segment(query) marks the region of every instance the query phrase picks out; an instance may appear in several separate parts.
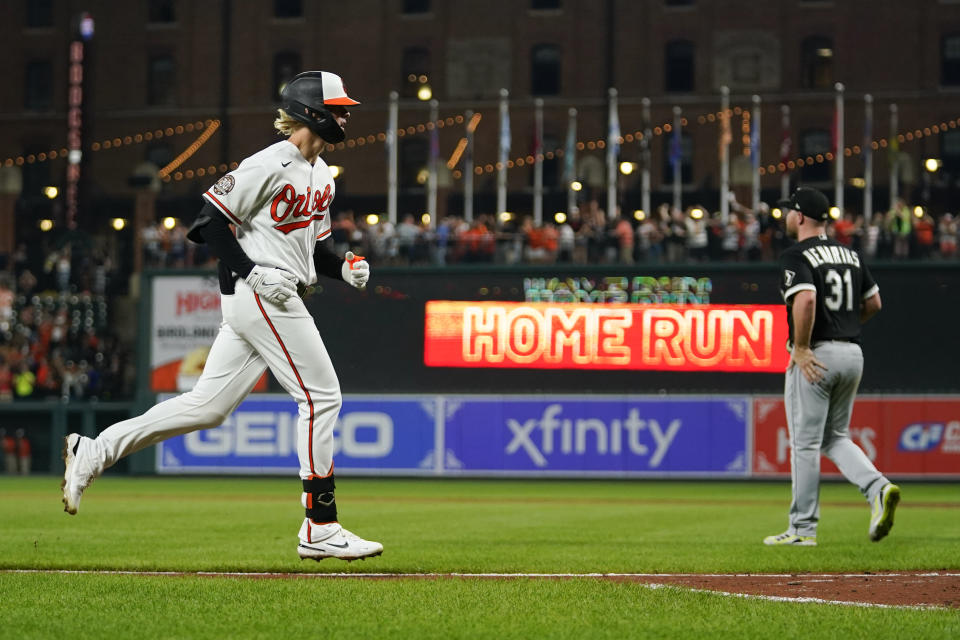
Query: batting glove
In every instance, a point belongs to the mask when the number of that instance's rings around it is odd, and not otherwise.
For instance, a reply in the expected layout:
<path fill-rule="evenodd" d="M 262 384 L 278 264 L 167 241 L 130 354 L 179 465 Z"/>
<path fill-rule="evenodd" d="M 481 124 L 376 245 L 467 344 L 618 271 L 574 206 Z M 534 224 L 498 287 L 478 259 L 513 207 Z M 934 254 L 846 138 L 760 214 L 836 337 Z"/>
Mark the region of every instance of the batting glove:
<path fill-rule="evenodd" d="M 258 265 L 253 268 L 245 279 L 246 283 L 259 295 L 273 304 L 281 305 L 297 292 L 297 278 L 294 274 L 279 268 L 262 267 Z"/>
<path fill-rule="evenodd" d="M 352 252 L 348 251 L 345 255 L 345 261 L 341 268 L 342 277 L 345 282 L 361 290 L 365 288 L 370 276 L 370 267 L 363 256 L 357 256 Z"/>

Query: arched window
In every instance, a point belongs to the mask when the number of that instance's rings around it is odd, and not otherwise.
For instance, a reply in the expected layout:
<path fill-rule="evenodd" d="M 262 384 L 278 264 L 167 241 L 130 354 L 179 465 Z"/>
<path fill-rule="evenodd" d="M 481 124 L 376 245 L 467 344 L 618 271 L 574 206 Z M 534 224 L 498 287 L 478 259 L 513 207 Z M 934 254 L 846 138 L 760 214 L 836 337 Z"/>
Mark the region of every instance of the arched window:
<path fill-rule="evenodd" d="M 531 55 L 531 95 L 559 95 L 561 86 L 561 59 L 559 46 L 550 44 L 541 44 L 533 47 Z"/>
<path fill-rule="evenodd" d="M 812 36 L 804 39 L 802 43 L 801 60 L 802 65 L 801 80 L 803 88 L 814 89 L 828 89 L 833 87 L 834 80 L 833 65 L 833 47 L 831 38 L 821 36 Z"/>
<path fill-rule="evenodd" d="M 665 45 L 664 72 L 665 90 L 669 92 L 693 92 L 695 85 L 695 47 L 693 42 L 685 40 L 672 40 Z"/>
<path fill-rule="evenodd" d="M 280 102 L 280 94 L 285 85 L 298 73 L 301 71 L 301 55 L 297 52 L 285 51 L 274 54 L 273 65 L 272 99 L 276 102 Z"/>
<path fill-rule="evenodd" d="M 421 86 L 429 84 L 431 69 L 431 54 L 428 49 L 421 47 L 408 47 L 403 50 L 402 59 L 402 72 L 401 85 L 402 89 L 400 93 L 402 97 L 416 97 Z"/>

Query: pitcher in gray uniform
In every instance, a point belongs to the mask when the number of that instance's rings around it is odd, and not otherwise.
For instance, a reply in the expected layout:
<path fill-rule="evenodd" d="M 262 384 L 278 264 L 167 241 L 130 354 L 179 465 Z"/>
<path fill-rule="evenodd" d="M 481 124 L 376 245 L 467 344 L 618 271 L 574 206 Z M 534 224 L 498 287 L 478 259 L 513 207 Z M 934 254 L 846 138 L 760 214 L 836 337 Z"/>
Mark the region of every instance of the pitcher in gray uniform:
<path fill-rule="evenodd" d="M 785 211 L 787 232 L 798 241 L 781 255 L 781 292 L 787 307 L 791 356 L 785 376 L 785 405 L 791 448 L 792 492 L 788 529 L 784 533 L 766 537 L 763 544 L 781 546 L 815 546 L 819 512 L 820 453 L 824 454 L 837 466 L 846 479 L 858 487 L 872 509 L 868 532 L 871 540 L 878 541 L 890 533 L 901 490 L 885 478 L 849 436 L 849 424 L 863 369 L 863 356 L 859 342 L 861 326 L 881 309 L 879 288 L 857 252 L 827 237 L 826 228 L 830 203 L 821 191 L 800 187 L 788 199 L 777 204 Z"/>

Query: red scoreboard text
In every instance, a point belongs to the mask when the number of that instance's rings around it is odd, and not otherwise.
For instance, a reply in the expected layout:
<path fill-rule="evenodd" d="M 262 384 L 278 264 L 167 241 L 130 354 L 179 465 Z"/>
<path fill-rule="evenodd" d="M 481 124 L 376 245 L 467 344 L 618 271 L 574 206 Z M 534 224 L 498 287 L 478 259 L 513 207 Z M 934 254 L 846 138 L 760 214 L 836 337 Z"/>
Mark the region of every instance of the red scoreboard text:
<path fill-rule="evenodd" d="M 590 369 L 783 372 L 790 358 L 785 348 L 788 332 L 785 310 L 782 305 L 722 305 L 580 304 L 501 302 L 429 301 L 426 305 L 424 359 L 426 366 L 561 369 Z"/>

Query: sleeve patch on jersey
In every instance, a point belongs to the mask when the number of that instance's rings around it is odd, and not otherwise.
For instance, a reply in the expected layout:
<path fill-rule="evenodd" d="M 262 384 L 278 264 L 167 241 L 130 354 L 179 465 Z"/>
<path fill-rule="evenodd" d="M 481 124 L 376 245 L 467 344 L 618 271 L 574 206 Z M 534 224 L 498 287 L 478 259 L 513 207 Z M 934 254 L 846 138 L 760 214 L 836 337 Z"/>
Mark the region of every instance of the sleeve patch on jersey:
<path fill-rule="evenodd" d="M 224 176 L 213 185 L 212 190 L 217 194 L 223 196 L 230 192 L 234 187 L 236 182 L 233 176 L 228 174 Z"/>
<path fill-rule="evenodd" d="M 792 286 L 796 273 L 795 271 L 784 269 L 784 285 L 787 289 Z"/>

